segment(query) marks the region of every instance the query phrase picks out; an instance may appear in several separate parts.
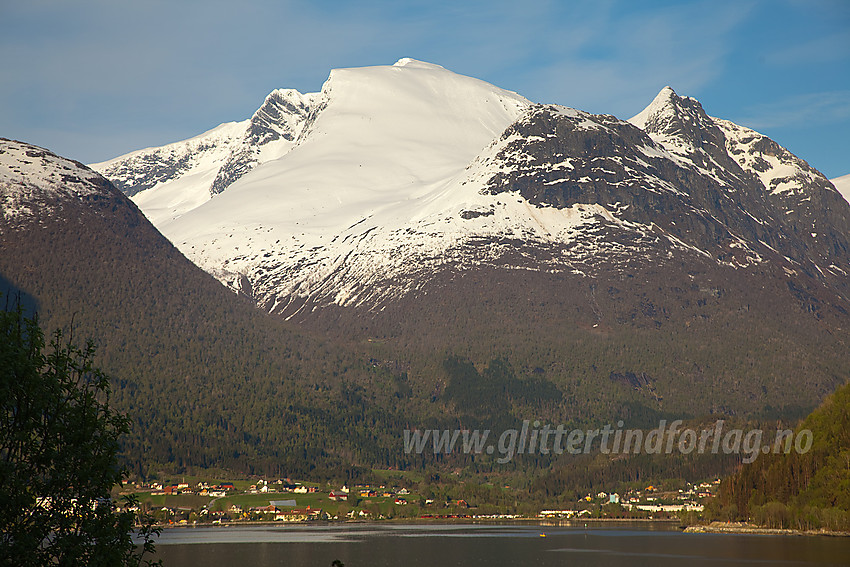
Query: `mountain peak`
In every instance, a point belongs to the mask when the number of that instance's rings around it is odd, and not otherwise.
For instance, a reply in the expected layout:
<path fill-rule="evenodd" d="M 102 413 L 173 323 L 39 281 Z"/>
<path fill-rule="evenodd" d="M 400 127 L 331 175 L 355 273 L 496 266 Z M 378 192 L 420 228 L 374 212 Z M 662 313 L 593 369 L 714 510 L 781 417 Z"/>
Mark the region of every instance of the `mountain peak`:
<path fill-rule="evenodd" d="M 400 59 L 393 64 L 393 67 L 404 67 L 411 68 L 430 69 L 445 70 L 445 68 L 439 65 L 426 62 L 407 57 Z"/>
<path fill-rule="evenodd" d="M 72 220 L 80 226 L 89 223 L 94 217 L 109 218 L 120 218 L 123 225 L 134 225 L 142 216 L 141 212 L 104 177 L 79 162 L 59 156 L 41 147 L 18 141 L 0 138 L 0 236 L 7 228 L 16 231 L 24 230 L 34 224 L 43 226 L 50 219 Z"/>
<path fill-rule="evenodd" d="M 726 186 L 736 185 L 745 175 L 738 164 L 727 154 L 725 136 L 713 119 L 708 116 L 699 101 L 691 97 L 681 97 L 670 87 L 666 85 L 645 109 L 627 121 L 641 129 L 672 155 L 679 164 L 689 168 L 696 168 L 719 179 L 723 179 Z"/>
<path fill-rule="evenodd" d="M 647 106 L 639 113 L 627 121 L 640 128 L 646 130 L 648 125 L 661 116 L 672 116 L 677 113 L 677 109 L 681 104 L 682 98 L 677 95 L 673 88 L 669 86 L 665 86 L 656 96 L 651 103 Z"/>
<path fill-rule="evenodd" d="M 276 89 L 268 95 L 261 106 L 254 114 L 251 119 L 248 134 L 254 144 L 261 145 L 283 138 L 288 141 L 294 141 L 300 131 L 300 127 L 309 112 L 312 99 L 315 95 L 309 94 L 305 95 L 294 89 Z"/>
<path fill-rule="evenodd" d="M 279 248 L 276 229 L 294 235 L 299 245 L 314 237 L 319 243 L 330 226 L 336 235 L 399 202 L 404 212 L 388 213 L 387 225 L 400 222 L 392 219 L 420 213 L 418 200 L 459 173 L 471 160 L 520 115 L 530 103 L 519 95 L 427 63 L 404 59 L 404 64 L 333 70 L 291 153 L 263 164 L 215 198 L 203 204 L 168 227 L 168 235 L 189 249 L 207 238 L 216 239 L 219 230 L 210 226 L 210 218 L 218 218 L 235 233 L 252 239 L 263 238 L 268 249 Z M 264 222 L 263 226 L 274 230 L 255 236 L 253 229 L 238 221 L 242 215 L 251 216 L 256 213 L 255 197 L 276 210 L 274 227 Z"/>
<path fill-rule="evenodd" d="M 663 134 L 685 138 L 690 138 L 692 133 L 696 130 L 714 126 L 711 120 L 706 114 L 698 100 L 691 97 L 681 97 L 669 86 L 665 86 L 647 107 L 627 121 L 651 134 Z"/>
<path fill-rule="evenodd" d="M 665 104 L 676 101 L 680 98 L 675 91 L 670 85 L 666 85 L 666 86 L 662 88 L 653 100 L 652 105 L 658 105 Z"/>

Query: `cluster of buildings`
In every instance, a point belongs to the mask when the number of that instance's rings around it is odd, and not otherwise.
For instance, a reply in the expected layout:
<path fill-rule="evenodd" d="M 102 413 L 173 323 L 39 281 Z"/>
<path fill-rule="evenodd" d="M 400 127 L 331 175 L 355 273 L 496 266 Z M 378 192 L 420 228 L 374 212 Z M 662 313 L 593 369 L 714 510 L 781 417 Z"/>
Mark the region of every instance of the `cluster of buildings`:
<path fill-rule="evenodd" d="M 215 485 L 211 485 L 203 482 L 199 483 L 193 488 L 187 482 L 169 484 L 153 483 L 149 485 L 136 486 L 136 490 L 150 490 L 150 495 L 163 495 L 196 494 L 201 496 L 220 497 L 224 497 L 230 492 L 235 491 L 235 487 L 231 482 L 226 482 Z"/>
<path fill-rule="evenodd" d="M 242 511 L 241 507 L 235 506 L 231 506 L 231 514 L 237 514 L 242 513 L 244 518 L 256 518 L 258 514 L 264 519 L 285 522 L 303 522 L 313 520 L 325 520 L 329 519 L 329 515 L 320 509 L 314 509 L 309 506 L 302 508 L 289 507 L 290 502 L 286 501 L 282 503 L 272 501 L 268 506 L 250 507 L 247 514 Z M 293 505 L 295 501 L 290 501 Z"/>
<path fill-rule="evenodd" d="M 622 496 L 618 493 L 612 493 L 600 492 L 595 495 L 589 494 L 581 499 L 576 509 L 553 510 L 543 510 L 539 515 L 544 518 L 571 518 L 592 515 L 591 507 L 595 506 L 599 507 L 611 504 L 616 504 L 629 511 L 639 511 L 653 513 L 677 513 L 683 511 L 690 511 L 701 512 L 705 507 L 699 502 L 703 498 L 715 496 L 720 483 L 718 479 L 711 482 L 705 482 L 697 484 L 687 484 L 684 489 L 663 492 L 651 485 L 644 489 L 630 490 Z"/>
<path fill-rule="evenodd" d="M 269 504 L 249 507 L 226 501 L 227 509 L 213 509 L 212 502 L 200 509 L 163 507 L 159 512 L 169 523 L 204 522 L 220 523 L 225 521 L 240 520 L 287 522 L 303 522 L 317 520 L 362 519 L 382 519 L 384 514 L 395 515 L 385 507 L 390 502 L 397 506 L 407 506 L 410 492 L 405 488 L 365 485 L 357 485 L 350 488 L 345 485 L 326 494 L 330 502 L 352 502 L 351 509 L 344 507 L 335 512 L 335 505 L 329 505 L 330 513 L 317 506 L 324 498 L 324 492 L 308 500 L 312 505 L 298 507 L 295 499 L 266 500 Z M 626 514 L 673 514 L 683 511 L 703 511 L 701 499 L 716 495 L 720 480 L 695 484 L 687 484 L 683 489 L 662 491 L 654 486 L 626 491 L 622 494 L 601 492 L 584 496 L 570 509 L 543 510 L 539 514 L 539 518 L 572 518 Z M 262 479 L 238 492 L 233 483 L 223 482 L 218 484 L 201 482 L 191 487 L 187 482 L 167 484 L 156 483 L 143 487 L 136 486 L 137 490 L 149 489 L 152 495 L 194 494 L 215 499 L 231 496 L 236 492 L 243 494 L 289 493 L 296 494 L 307 494 L 319 492 L 319 488 L 283 479 L 271 482 Z M 421 500 L 417 498 L 413 504 L 423 504 L 427 507 L 448 508 L 447 515 L 427 513 L 422 518 L 465 518 L 514 519 L 517 515 L 469 516 L 466 509 L 475 508 L 463 499 L 436 502 L 432 499 Z M 416 509 L 409 513 L 420 514 L 425 511 Z M 365 505 L 359 505 L 361 499 L 366 499 Z M 251 500 L 245 496 L 244 502 Z"/>
<path fill-rule="evenodd" d="M 705 482 L 698 484 L 689 484 L 683 489 L 673 492 L 659 492 L 655 490 L 649 491 L 650 486 L 645 492 L 637 491 L 629 496 L 626 502 L 620 504 L 628 510 L 637 510 L 655 513 L 659 512 L 674 513 L 685 511 L 701 512 L 705 507 L 699 502 L 703 498 L 715 496 L 720 483 L 719 478 L 711 482 Z"/>
<path fill-rule="evenodd" d="M 341 519 L 319 508 L 310 506 L 298 507 L 295 499 L 267 500 L 268 505 L 245 507 L 235 503 L 223 510 L 212 510 L 210 504 L 198 510 L 186 507 L 173 507 L 164 506 L 156 510 L 162 521 L 182 524 L 196 521 L 211 522 L 216 524 L 228 521 L 250 520 L 257 521 L 303 522 L 315 520 Z M 318 487 L 305 485 L 285 479 L 270 481 L 262 479 L 242 490 L 237 490 L 233 483 L 227 482 L 220 484 L 200 482 L 193 486 L 185 482 L 167 484 L 157 483 L 135 486 L 137 491 L 150 491 L 150 495 L 191 495 L 208 496 L 214 499 L 241 494 L 307 494 L 320 492 Z M 358 485 L 351 488 L 344 486 L 327 494 L 330 501 L 347 501 L 351 495 L 361 498 L 378 498 L 391 499 L 395 505 L 404 506 L 408 504 L 406 497 L 411 493 L 405 488 L 388 488 L 384 486 Z M 354 519 L 369 519 L 375 512 L 365 509 L 347 511 L 343 518 Z"/>

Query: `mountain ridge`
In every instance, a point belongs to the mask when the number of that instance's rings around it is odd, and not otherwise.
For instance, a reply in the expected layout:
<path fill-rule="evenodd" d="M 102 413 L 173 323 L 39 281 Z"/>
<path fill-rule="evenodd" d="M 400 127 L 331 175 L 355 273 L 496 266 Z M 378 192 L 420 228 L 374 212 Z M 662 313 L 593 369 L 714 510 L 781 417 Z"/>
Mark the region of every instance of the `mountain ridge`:
<path fill-rule="evenodd" d="M 531 202 L 505 215 L 497 214 L 502 201 L 481 197 L 495 194 L 480 177 L 474 180 L 467 172 L 481 168 L 482 152 L 434 181 L 424 180 L 413 170 L 398 169 L 406 154 L 395 152 L 392 162 L 381 161 L 370 175 L 369 159 L 395 144 L 407 144 L 405 135 L 433 131 L 417 122 L 406 129 L 376 128 L 377 140 L 358 124 L 383 119 L 405 120 L 419 106 L 430 118 L 446 112 L 459 116 L 441 96 L 451 87 L 473 81 L 431 64 L 403 58 L 393 66 L 333 71 L 309 114 L 290 152 L 253 169 L 232 187 L 238 196 L 223 196 L 224 201 L 207 201 L 173 220 L 156 223 L 190 258 L 234 289 L 246 291 L 264 308 L 277 313 L 321 290 L 323 300 L 348 305 L 384 275 L 410 280 L 403 268 L 448 254 L 470 238 L 511 237 L 524 234 L 562 234 L 582 214 L 565 213 L 572 221 L 557 217 L 564 200 L 549 203 Z M 837 286 L 850 266 L 846 261 L 847 239 L 834 237 L 826 244 L 800 230 L 804 223 L 814 223 L 816 212 L 798 202 L 809 196 L 799 188 L 816 186 L 822 194 L 829 191 L 829 181 L 800 160 L 760 134 L 706 115 L 699 102 L 665 87 L 646 109 L 629 120 L 653 140 L 618 141 L 621 150 L 638 143 L 630 169 L 637 172 L 647 162 L 671 161 L 661 178 L 652 171 L 630 176 L 651 178 L 650 187 L 677 187 L 686 176 L 701 175 L 717 186 L 702 197 L 700 192 L 690 194 L 692 212 L 709 218 L 700 231 L 725 233 L 740 250 L 724 250 L 725 257 L 758 257 L 762 242 L 776 251 L 790 238 L 781 229 L 789 218 L 799 218 L 792 230 L 798 252 L 786 255 L 799 264 L 802 248 L 821 249 L 815 271 L 831 272 Z M 537 105 L 515 97 L 517 109 L 547 108 L 573 114 L 597 130 L 608 120 L 562 107 Z M 250 208 L 256 203 L 300 218 L 284 224 Z M 349 91 L 363 92 L 369 83 L 369 94 L 333 116 L 329 115 Z M 578 145 L 589 142 L 578 138 L 570 149 L 575 155 L 550 166 L 566 168 L 583 151 Z M 510 97 L 506 92 L 479 81 L 471 92 Z M 608 184 L 604 170 L 591 168 L 585 173 L 595 184 Z M 688 241 L 688 230 L 663 228 L 686 246 L 700 246 Z M 613 209 L 599 210 L 599 203 L 583 202 L 611 222 L 619 213 Z M 748 211 L 734 205 L 736 190 L 743 188 L 748 195 Z M 830 221 L 848 227 L 848 211 L 841 211 Z M 373 149 L 347 154 L 342 145 L 365 145 Z M 402 97 L 407 104 L 394 107 L 380 97 Z M 795 194 L 800 196 L 791 217 L 785 215 Z M 837 249 L 844 256 L 843 263 L 827 261 Z M 432 102 L 420 92 L 441 89 Z M 392 187 L 388 195 L 363 188 Z M 409 287 L 403 284 L 389 295 L 403 295 Z M 420 159 L 427 158 L 429 149 L 417 148 Z M 694 224 L 680 214 L 677 223 Z M 742 226 L 745 237 L 731 237 Z M 411 193 L 404 184 L 421 187 Z M 618 132 L 623 133 L 625 121 L 619 121 Z M 711 204 L 719 200 L 729 204 L 718 207 Z M 826 197 L 829 205 L 837 206 L 836 200 Z M 332 174 L 314 174 L 318 171 L 337 171 Z M 327 221 L 342 212 L 341 220 Z M 525 119 L 514 111 L 513 120 Z M 334 146 L 327 137 L 340 139 Z M 607 156 L 609 166 L 617 156 Z M 767 194 L 758 194 L 763 183 Z M 439 151 L 432 153 L 440 164 Z"/>

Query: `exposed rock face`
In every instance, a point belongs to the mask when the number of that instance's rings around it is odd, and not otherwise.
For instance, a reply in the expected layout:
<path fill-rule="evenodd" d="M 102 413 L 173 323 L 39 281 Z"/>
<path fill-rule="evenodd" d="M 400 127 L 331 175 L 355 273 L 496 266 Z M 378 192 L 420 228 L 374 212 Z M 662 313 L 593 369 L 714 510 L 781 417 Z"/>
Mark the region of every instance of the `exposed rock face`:
<path fill-rule="evenodd" d="M 669 87 L 665 87 L 647 108 L 629 121 L 642 129 L 669 152 L 672 156 L 684 166 L 707 173 L 730 185 L 737 185 L 747 176 L 727 153 L 724 134 L 713 120 L 707 116 L 699 102 L 689 97 L 680 97 Z"/>
<path fill-rule="evenodd" d="M 235 144 L 229 132 L 216 132 L 201 139 L 193 139 L 183 143 L 178 147 L 174 145 L 140 151 L 104 164 L 94 164 L 93 168 L 99 171 L 127 196 L 132 197 L 144 191 L 178 179 L 194 170 L 205 157 L 212 156 L 214 160 L 219 154 L 228 153 Z"/>
<path fill-rule="evenodd" d="M 210 188 L 210 193 L 214 195 L 220 193 L 260 163 L 263 156 L 264 146 L 281 141 L 288 145 L 294 143 L 310 111 L 310 99 L 294 90 L 276 90 L 271 93 L 250 120 L 242 142 L 238 148 L 233 150 L 228 158 L 219 170 Z"/>
<path fill-rule="evenodd" d="M 597 116 L 552 106 L 537 106 L 503 133 L 498 150 L 490 161 L 496 172 L 487 182 L 484 191 L 493 194 L 516 191 L 536 206 L 569 207 L 578 203 L 603 205 L 623 221 L 651 225 L 722 261 L 741 264 L 779 252 L 791 262 L 822 273 L 842 276 L 850 263 L 850 224 L 840 196 L 823 176 L 764 136 L 720 120 L 718 127 L 692 99 L 680 99 L 668 88 L 665 104 L 646 116 L 646 131 L 609 116 Z M 776 173 L 761 156 L 767 153 L 791 171 L 785 177 L 771 177 L 766 186 L 756 172 L 757 168 Z M 830 226 L 828 233 L 816 234 L 819 223 Z M 775 191 L 780 184 L 793 185 L 797 190 Z M 740 165 L 732 159 L 739 155 Z"/>
<path fill-rule="evenodd" d="M 724 132 L 728 152 L 743 168 L 759 178 L 768 200 L 781 213 L 776 216 L 794 244 L 782 250 L 809 270 L 813 269 L 847 294 L 850 281 L 845 261 L 850 255 L 850 211 L 844 206 L 843 199 L 829 180 L 807 163 L 762 134 L 721 119 L 714 120 Z"/>
<path fill-rule="evenodd" d="M 756 222 L 747 208 L 761 209 L 761 216 L 770 218 L 771 213 L 759 199 L 760 191 L 747 181 L 739 182 L 738 189 L 756 194 L 755 204 L 731 196 L 724 182 L 697 169 L 685 167 L 645 133 L 632 125 L 609 116 L 595 116 L 553 107 L 541 107 L 532 111 L 524 120 L 513 125 L 503 135 L 506 144 L 496 157 L 500 162 L 500 171 L 489 182 L 486 191 L 493 193 L 516 190 L 532 203 L 563 208 L 579 203 L 603 205 L 613 211 L 619 219 L 645 225 L 653 224 L 668 233 L 710 254 L 729 252 L 729 245 L 740 243 L 737 234 L 750 240 L 779 240 L 769 223 Z"/>

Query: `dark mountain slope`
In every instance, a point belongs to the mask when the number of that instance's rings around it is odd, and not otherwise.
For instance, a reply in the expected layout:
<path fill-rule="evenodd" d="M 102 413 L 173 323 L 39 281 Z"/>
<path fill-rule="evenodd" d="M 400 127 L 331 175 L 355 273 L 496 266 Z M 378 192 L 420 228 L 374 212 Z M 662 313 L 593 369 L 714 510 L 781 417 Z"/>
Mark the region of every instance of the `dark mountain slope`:
<path fill-rule="evenodd" d="M 381 373 L 329 342 L 312 338 L 257 311 L 248 300 L 234 295 L 187 260 L 155 230 L 134 205 L 106 181 L 83 166 L 20 142 L 0 140 L 0 198 L 3 204 L 0 226 L 0 276 L 11 286 L 2 293 L 21 292 L 38 301 L 42 324 L 46 329 L 72 328 L 75 340 L 92 338 L 98 347 L 97 363 L 115 379 L 114 398 L 117 407 L 133 416 L 134 428 L 124 450 L 131 462 L 177 468 L 188 466 L 227 467 L 238 471 L 295 474 L 316 468 L 346 468 L 352 463 L 385 461 L 396 438 L 387 436 L 401 429 L 383 384 L 371 385 Z"/>

